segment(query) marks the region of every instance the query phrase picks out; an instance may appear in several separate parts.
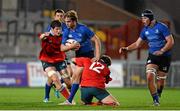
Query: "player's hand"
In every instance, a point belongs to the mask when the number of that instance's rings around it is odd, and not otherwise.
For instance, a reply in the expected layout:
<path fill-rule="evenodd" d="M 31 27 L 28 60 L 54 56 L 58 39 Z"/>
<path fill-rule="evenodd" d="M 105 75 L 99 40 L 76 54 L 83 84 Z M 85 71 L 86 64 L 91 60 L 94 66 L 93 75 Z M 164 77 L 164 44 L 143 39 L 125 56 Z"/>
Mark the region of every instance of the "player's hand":
<path fill-rule="evenodd" d="M 159 51 L 155 51 L 153 54 L 157 56 L 159 56 L 163 54 L 165 52 Z"/>
<path fill-rule="evenodd" d="M 45 32 L 45 34 L 44 32 L 45 36 L 49 36 L 50 34 L 50 32 Z"/>
<path fill-rule="evenodd" d="M 72 43 L 71 45 L 72 49 L 76 51 L 79 50 L 80 46 L 80 43 L 76 42 L 77 43 Z"/>
<path fill-rule="evenodd" d="M 49 36 L 50 32 L 44 32 L 46 33 L 42 33 L 40 36 L 40 38 L 41 40 L 46 39 L 46 36 Z"/>
<path fill-rule="evenodd" d="M 121 47 L 119 50 L 119 52 L 120 54 L 124 52 L 127 52 L 128 50 L 128 48 L 126 47 Z"/>
<path fill-rule="evenodd" d="M 96 62 L 99 61 L 100 57 L 95 57 L 91 59 L 92 62 Z"/>
<path fill-rule="evenodd" d="M 110 76 L 106 76 L 105 79 L 105 83 L 108 84 L 111 80 L 112 82 L 112 78 Z"/>

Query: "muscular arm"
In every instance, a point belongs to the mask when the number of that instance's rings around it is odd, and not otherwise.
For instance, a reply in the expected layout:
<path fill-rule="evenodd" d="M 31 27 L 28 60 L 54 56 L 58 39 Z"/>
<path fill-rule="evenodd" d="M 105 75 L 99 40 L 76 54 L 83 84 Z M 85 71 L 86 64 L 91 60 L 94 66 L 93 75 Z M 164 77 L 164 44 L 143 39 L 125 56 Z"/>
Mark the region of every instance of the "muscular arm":
<path fill-rule="evenodd" d="M 166 41 L 167 41 L 164 47 L 159 50 L 154 52 L 153 54 L 159 56 L 163 54 L 165 52 L 169 50 L 173 47 L 174 43 L 174 39 L 173 39 L 172 35 L 170 35 L 166 37 Z"/>
<path fill-rule="evenodd" d="M 99 38 L 95 35 L 91 38 L 91 42 L 92 40 L 95 44 L 95 58 L 98 60 L 100 58 L 101 52 L 101 43 Z"/>
<path fill-rule="evenodd" d="M 144 42 L 140 37 L 139 37 L 136 42 L 133 43 L 126 48 L 130 51 L 131 51 L 141 47 Z"/>
<path fill-rule="evenodd" d="M 72 43 L 72 44 L 67 46 L 63 44 L 62 43 L 60 47 L 61 51 L 65 52 L 71 50 L 78 50 L 80 46 L 80 44 L 78 43 Z"/>
<path fill-rule="evenodd" d="M 165 52 L 169 50 L 173 47 L 174 43 L 174 40 L 172 35 L 170 35 L 167 37 L 166 38 L 167 43 L 165 45 L 161 50 L 163 52 Z"/>
<path fill-rule="evenodd" d="M 122 47 L 119 49 L 119 53 L 122 53 L 124 51 L 131 51 L 136 49 L 140 47 L 141 47 L 144 42 L 144 40 L 143 40 L 139 37 L 137 40 L 137 41 L 126 47 Z"/>

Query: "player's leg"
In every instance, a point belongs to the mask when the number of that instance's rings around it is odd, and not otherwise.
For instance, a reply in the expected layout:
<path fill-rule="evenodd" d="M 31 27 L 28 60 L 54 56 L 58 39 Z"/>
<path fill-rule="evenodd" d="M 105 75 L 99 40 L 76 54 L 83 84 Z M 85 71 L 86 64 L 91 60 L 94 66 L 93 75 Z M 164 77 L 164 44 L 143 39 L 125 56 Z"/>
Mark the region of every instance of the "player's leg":
<path fill-rule="evenodd" d="M 79 87 L 80 80 L 83 69 L 83 67 L 75 66 L 75 69 L 73 73 L 72 80 L 72 85 L 70 95 L 68 99 L 69 102 L 72 103 L 72 101 Z"/>
<path fill-rule="evenodd" d="M 73 71 L 72 69 L 70 60 L 67 58 L 66 59 L 67 68 L 66 69 L 68 73 L 70 76 L 71 77 L 72 77 Z"/>
<path fill-rule="evenodd" d="M 119 106 L 120 104 L 111 94 L 109 95 L 100 101 L 105 105 L 115 105 Z"/>
<path fill-rule="evenodd" d="M 49 102 L 50 96 L 49 97 L 50 93 L 50 92 L 52 85 L 52 81 L 48 76 L 47 84 L 46 82 L 45 89 L 45 96 L 43 102 Z"/>
<path fill-rule="evenodd" d="M 146 71 L 147 81 L 148 87 L 154 102 L 154 105 L 159 105 L 159 99 L 157 91 L 156 83 L 156 79 L 157 71 L 158 66 L 154 64 L 148 64 L 146 67 Z"/>
<path fill-rule="evenodd" d="M 165 84 L 165 82 L 167 75 L 170 65 L 171 57 L 167 56 L 169 57 L 164 56 L 163 55 L 159 61 L 160 65 L 159 64 L 159 69 L 157 77 L 157 91 L 160 98 Z"/>
<path fill-rule="evenodd" d="M 157 92 L 159 96 L 160 98 L 165 84 L 165 82 L 167 73 L 160 71 L 158 71 L 157 80 Z"/>
<path fill-rule="evenodd" d="M 49 67 L 44 70 L 47 72 L 49 78 L 50 77 L 51 78 L 56 87 L 56 91 L 57 90 L 67 99 L 69 97 L 69 93 L 65 86 L 62 85 L 59 78 L 58 79 L 58 74 L 60 74 L 56 71 L 55 67 Z"/>
<path fill-rule="evenodd" d="M 50 96 L 50 92 L 52 85 L 52 81 L 48 76 L 47 84 L 46 82 L 45 89 L 45 96 L 43 102 L 49 102 Z M 40 62 L 42 62 L 42 66 L 44 71 L 46 74 L 47 76 L 47 72 L 44 70 L 48 67 L 51 67 L 52 65 L 52 64 L 42 61 Z"/>
<path fill-rule="evenodd" d="M 62 79 L 66 85 L 69 90 L 71 90 L 71 85 L 72 85 L 70 76 L 66 68 L 60 71 L 60 72 Z"/>
<path fill-rule="evenodd" d="M 112 106 L 117 105 L 117 106 L 121 104 L 120 103 L 105 89 L 93 88 L 91 88 L 92 90 L 92 94 L 104 105 L 108 105 Z"/>
<path fill-rule="evenodd" d="M 91 105 L 92 103 L 93 95 L 91 93 L 91 88 L 85 87 L 81 87 L 80 91 L 81 89 L 81 101 L 82 101 L 84 105 Z"/>
<path fill-rule="evenodd" d="M 66 68 L 67 68 L 67 65 L 65 61 L 57 63 L 56 64 L 55 66 L 56 68 L 58 70 L 61 77 L 61 78 L 60 82 L 63 83 L 64 82 L 69 90 L 71 89 L 71 79 Z M 55 94 L 57 96 L 59 96 L 59 93 L 56 89 Z"/>
<path fill-rule="evenodd" d="M 79 67 L 76 66 L 74 72 L 73 73 L 72 80 L 72 84 L 70 92 L 70 95 L 67 100 L 62 103 L 58 104 L 61 105 L 75 105 L 75 102 L 73 100 L 76 93 L 79 88 L 79 84 L 81 75 L 83 68 Z"/>

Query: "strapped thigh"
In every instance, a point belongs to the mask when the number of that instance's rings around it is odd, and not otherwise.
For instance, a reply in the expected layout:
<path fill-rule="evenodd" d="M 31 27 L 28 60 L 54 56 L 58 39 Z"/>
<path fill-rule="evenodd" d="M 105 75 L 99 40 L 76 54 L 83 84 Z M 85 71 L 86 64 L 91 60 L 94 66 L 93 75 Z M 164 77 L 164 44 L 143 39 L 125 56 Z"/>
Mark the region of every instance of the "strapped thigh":
<path fill-rule="evenodd" d="M 157 76 L 157 80 L 165 80 L 167 77 L 168 76 Z"/>
<path fill-rule="evenodd" d="M 48 77 L 50 77 L 55 74 L 57 74 L 57 71 L 52 70 L 47 72 Z"/>
<path fill-rule="evenodd" d="M 150 73 L 155 75 L 156 77 L 157 73 L 157 69 L 153 68 L 146 68 L 146 73 Z"/>

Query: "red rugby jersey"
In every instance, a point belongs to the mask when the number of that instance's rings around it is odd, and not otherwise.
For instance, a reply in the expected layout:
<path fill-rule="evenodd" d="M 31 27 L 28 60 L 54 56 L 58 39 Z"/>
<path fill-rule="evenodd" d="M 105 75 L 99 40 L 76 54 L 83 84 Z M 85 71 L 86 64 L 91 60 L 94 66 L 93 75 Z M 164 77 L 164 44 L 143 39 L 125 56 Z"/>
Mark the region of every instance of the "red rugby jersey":
<path fill-rule="evenodd" d="M 78 58 L 76 58 L 76 61 L 79 65 L 80 63 L 82 67 L 84 67 L 83 73 L 81 79 L 81 81 L 80 85 L 85 87 L 95 87 L 103 89 L 105 88 L 105 83 L 110 82 L 108 81 L 112 79 L 109 77 L 110 73 L 110 71 L 106 64 L 101 62 L 91 62 L 91 59 L 90 58 L 80 57 Z"/>
<path fill-rule="evenodd" d="M 41 40 L 41 48 L 42 48 L 39 55 L 39 59 L 46 62 L 53 63 L 60 62 L 65 60 L 65 52 L 63 52 L 60 50 L 62 38 L 62 36 L 50 36 L 52 35 L 48 36 L 43 40 Z"/>

